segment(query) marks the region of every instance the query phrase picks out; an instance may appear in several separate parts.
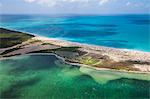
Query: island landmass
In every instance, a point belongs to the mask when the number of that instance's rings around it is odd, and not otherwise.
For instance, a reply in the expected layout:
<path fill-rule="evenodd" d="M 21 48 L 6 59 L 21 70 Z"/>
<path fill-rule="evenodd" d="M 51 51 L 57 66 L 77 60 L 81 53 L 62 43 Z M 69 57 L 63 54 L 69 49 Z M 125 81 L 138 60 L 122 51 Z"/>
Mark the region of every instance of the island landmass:
<path fill-rule="evenodd" d="M 14 56 L 20 55 L 31 54 L 41 53 L 42 54 L 47 53 L 51 53 L 56 55 L 64 60 L 67 64 L 71 64 L 75 65 L 84 66 L 95 69 L 99 70 L 106 69 L 128 72 L 149 73 L 150 73 L 150 52 L 137 51 L 135 50 L 121 49 L 108 47 L 85 44 L 84 44 L 73 42 L 58 39 L 54 38 L 48 38 L 40 36 L 35 36 L 35 35 L 8 29 L 2 28 L 0 28 L 0 60 Z"/>

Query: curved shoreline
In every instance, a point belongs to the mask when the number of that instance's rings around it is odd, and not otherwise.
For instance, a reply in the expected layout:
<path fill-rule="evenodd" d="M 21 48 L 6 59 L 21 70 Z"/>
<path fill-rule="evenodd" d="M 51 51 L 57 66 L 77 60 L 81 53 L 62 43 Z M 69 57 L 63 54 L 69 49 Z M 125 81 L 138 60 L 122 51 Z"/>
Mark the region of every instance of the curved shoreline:
<path fill-rule="evenodd" d="M 149 61 L 150 63 L 150 52 L 137 51 L 133 50 L 123 49 L 114 48 L 102 46 L 98 46 L 94 45 L 85 44 L 74 42 L 67 41 L 54 38 L 50 38 L 38 36 L 33 37 L 34 40 L 40 40 L 44 42 L 50 43 L 56 45 L 65 47 L 68 46 L 77 46 L 81 47 L 81 50 L 88 52 L 96 53 L 100 53 L 105 54 L 111 56 L 111 58 L 117 60 L 115 61 L 121 60 L 134 59 L 138 60 Z M 129 57 L 132 56 L 134 57 Z"/>
<path fill-rule="evenodd" d="M 140 74 L 138 73 L 143 74 L 150 74 L 150 72 L 146 72 L 134 71 L 118 70 L 113 69 L 103 68 L 93 67 L 89 65 L 87 65 L 76 63 L 66 62 L 68 61 L 64 60 L 66 59 L 56 54 L 52 53 L 29 53 L 31 54 L 27 54 L 16 56 L 8 57 L 4 58 L 0 58 L 0 62 L 1 60 L 10 59 L 11 59 L 15 57 L 24 56 L 36 55 L 34 56 L 39 55 L 46 55 L 44 56 L 48 55 L 52 55 L 56 57 L 60 60 L 69 65 L 75 66 L 84 67 L 96 70 L 100 71 L 98 70 L 103 71 L 111 71 L 118 72 L 131 73 Z"/>
<path fill-rule="evenodd" d="M 61 51 L 63 52 L 59 54 L 59 52 L 57 53 L 54 52 L 52 53 L 58 56 L 68 64 L 75 65 L 83 66 L 92 68 L 98 70 L 110 70 L 130 72 L 147 73 L 147 72 L 150 73 L 150 52 L 134 51 L 136 50 L 121 49 L 95 45 L 85 44 L 74 42 L 73 42 L 62 40 L 55 38 L 49 38 L 41 36 L 38 36 L 34 35 L 34 37 L 33 37 L 27 41 L 21 42 L 23 43 L 10 47 L 6 48 L 2 48 L 0 49 L 1 53 L 0 59 L 5 59 L 5 55 L 8 57 L 19 55 L 24 55 L 38 51 L 41 53 L 40 51 L 45 50 L 55 50 L 63 48 L 76 47 L 78 48 L 78 51 L 75 51 L 75 52 L 80 55 L 74 56 L 73 53 L 67 53 L 72 55 L 69 59 L 68 57 L 70 56 L 63 57 L 67 54 L 65 53 L 70 51 L 68 50 Z M 99 60 L 97 61 L 93 61 L 93 63 L 88 63 L 84 62 L 84 61 L 84 58 L 82 62 L 82 57 L 84 57 L 84 56 L 93 58 L 95 60 Z M 81 58 L 81 60 L 79 60 L 73 57 Z M 79 51 L 85 54 L 83 54 L 83 55 L 78 52 Z M 3 55 L 2 53 L 5 52 L 5 51 L 7 52 Z M 126 68 L 123 67 L 125 66 L 130 66 Z M 119 64 L 117 63 L 122 62 L 124 63 Z M 113 67 L 114 65 L 117 66 L 118 67 Z M 17 32 L 19 31 L 14 31 L 14 33 Z M 25 32 L 24 32 L 22 33 L 29 34 Z M 113 64 L 113 65 L 109 65 L 109 64 Z M 85 60 L 89 60 L 88 61 L 90 60 L 86 59 Z M 53 52 L 48 52 L 51 53 Z M 100 64 L 102 63 L 103 65 Z M 127 61 L 127 65 L 126 64 Z"/>
<path fill-rule="evenodd" d="M 49 37 L 44 36 L 30 32 L 20 30 L 8 28 L 6 27 L 2 27 L 0 28 L 5 28 L 13 31 L 17 31 L 22 32 L 26 34 L 30 34 L 36 36 L 34 37 L 39 37 L 45 39 L 43 38 L 47 39 L 58 40 L 66 42 L 70 42 L 83 45 L 90 46 L 103 47 L 107 48 L 116 49 L 124 51 L 128 51 L 141 52 L 150 53 L 150 51 L 146 51 L 142 50 L 134 49 L 120 48 L 113 47 L 105 46 L 98 45 L 94 44 L 83 43 L 71 41 L 59 38 L 55 38 Z"/>

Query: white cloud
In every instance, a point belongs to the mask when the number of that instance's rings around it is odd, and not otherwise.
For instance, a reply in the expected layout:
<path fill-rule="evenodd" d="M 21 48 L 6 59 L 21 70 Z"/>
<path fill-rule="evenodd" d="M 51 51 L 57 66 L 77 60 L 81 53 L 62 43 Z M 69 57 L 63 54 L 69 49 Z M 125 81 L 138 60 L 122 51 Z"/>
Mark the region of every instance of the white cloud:
<path fill-rule="evenodd" d="M 2 3 L 0 1 L 0 7 L 2 7 Z"/>
<path fill-rule="evenodd" d="M 37 0 L 23 0 L 26 2 L 32 3 L 33 2 Z"/>
<path fill-rule="evenodd" d="M 110 1 L 114 1 L 112 0 L 23 0 L 26 2 L 30 3 L 34 3 L 42 5 L 46 5 L 50 7 L 58 5 L 63 5 L 65 3 L 66 4 L 70 3 L 68 4 L 81 4 L 79 5 L 85 4 L 83 5 L 88 4 L 90 4 L 94 2 L 100 5 L 103 5 L 109 2 Z"/>
<path fill-rule="evenodd" d="M 138 7 L 147 6 L 143 4 L 144 3 L 138 2 L 133 2 L 135 3 L 131 2 L 127 2 L 126 5 L 126 6 L 133 7 Z"/>
<path fill-rule="evenodd" d="M 99 3 L 101 5 L 102 5 L 109 2 L 111 0 L 100 0 Z"/>
<path fill-rule="evenodd" d="M 127 2 L 126 5 L 127 6 L 131 5 L 131 2 Z"/>

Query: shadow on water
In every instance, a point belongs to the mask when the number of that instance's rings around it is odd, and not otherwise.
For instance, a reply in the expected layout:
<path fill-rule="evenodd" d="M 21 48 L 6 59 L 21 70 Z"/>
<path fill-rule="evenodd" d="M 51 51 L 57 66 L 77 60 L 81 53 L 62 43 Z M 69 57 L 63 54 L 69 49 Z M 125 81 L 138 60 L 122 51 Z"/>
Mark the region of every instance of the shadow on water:
<path fill-rule="evenodd" d="M 28 80 L 21 80 L 14 83 L 16 84 L 12 84 L 9 88 L 5 90 L 0 92 L 0 98 L 5 99 L 12 98 L 10 99 L 15 98 L 17 98 L 21 96 L 21 92 L 24 88 L 35 85 L 37 83 L 42 79 L 36 77 Z"/>
<path fill-rule="evenodd" d="M 70 98 L 74 98 L 76 97 L 78 99 L 96 99 L 100 98 L 104 99 L 148 99 L 149 97 L 149 81 L 145 81 L 132 79 L 124 78 L 119 79 L 110 81 L 105 84 L 99 84 L 95 81 L 90 76 L 86 75 L 82 74 L 84 75 L 79 76 L 76 78 L 74 80 L 69 87 L 69 84 L 68 87 L 64 87 L 62 84 L 60 91 L 62 90 L 66 96 L 68 96 Z M 65 99 L 65 96 L 61 98 L 64 99 Z M 67 92 L 65 91 L 66 89 L 67 91 Z M 70 86 L 73 85 L 75 86 Z"/>
<path fill-rule="evenodd" d="M 150 96 L 150 82 L 148 81 L 143 80 L 131 79 L 125 78 L 123 78 L 119 79 L 110 81 L 103 86 L 107 86 L 105 87 L 110 89 L 108 91 L 107 89 L 107 93 L 106 90 L 103 92 L 113 95 L 112 93 L 114 93 L 115 91 L 114 97 L 118 96 L 116 97 L 121 97 L 125 99 L 130 98 L 135 99 L 139 98 L 137 99 L 148 99 Z M 110 91 L 113 90 L 114 92 Z"/>
<path fill-rule="evenodd" d="M 54 62 L 57 58 L 55 56 L 51 55 L 52 56 L 48 55 L 50 56 L 46 55 L 36 55 L 36 58 L 34 55 L 30 55 L 30 58 L 28 59 L 24 59 L 17 61 L 19 60 L 14 60 L 10 61 L 11 65 L 14 66 L 10 71 L 10 74 L 16 74 L 25 72 L 29 70 L 35 71 L 42 70 L 46 70 L 52 68 L 56 67 L 55 66 L 55 63 Z M 44 58 L 40 57 L 42 56 L 46 57 Z"/>
<path fill-rule="evenodd" d="M 132 23 L 138 25 L 150 25 L 150 20 L 142 19 L 141 20 L 139 19 L 140 20 L 136 19 L 135 20 L 131 20 Z"/>
<path fill-rule="evenodd" d="M 26 72 L 30 72 L 34 71 L 37 72 L 38 70 L 42 71 L 35 74 L 34 77 L 30 75 L 26 74 L 25 75 L 28 78 L 25 80 L 21 77 L 25 78 L 24 75 L 17 75 L 17 73 L 16 73 L 14 83 L 11 84 L 10 87 L 6 88 L 5 90 L 0 92 L 0 97 L 3 98 L 16 98 L 23 97 L 21 98 L 33 96 L 38 98 L 42 96 L 51 99 L 49 98 L 64 99 L 70 99 L 74 98 L 81 99 L 96 99 L 101 98 L 110 99 L 138 99 L 136 98 L 144 99 L 148 99 L 149 97 L 149 90 L 150 82 L 148 81 L 132 79 L 124 78 L 108 81 L 108 82 L 104 84 L 100 84 L 97 82 L 90 76 L 79 71 L 79 70 L 80 69 L 75 66 L 68 65 L 62 64 L 61 63 L 57 65 L 55 63 L 58 58 L 57 58 L 53 55 L 29 55 L 31 56 L 26 59 L 22 58 L 23 59 L 12 59 L 12 64 L 14 64 L 10 66 L 16 66 L 13 72 L 13 73 L 17 72 L 24 74 L 26 70 Z M 25 64 L 26 68 L 22 69 L 20 68 Z M 104 75 L 102 74 L 104 73 L 100 74 L 98 75 Z M 11 60 L 9 60 L 10 64 Z M 58 66 L 61 65 L 63 66 Z M 27 88 L 30 87 L 29 89 Z M 30 93 L 25 93 L 28 92 Z"/>
<path fill-rule="evenodd" d="M 150 25 L 150 17 L 149 19 L 150 16 L 148 15 L 147 15 L 133 16 L 135 15 L 131 16 L 125 16 L 127 17 L 124 17 L 128 19 L 130 23 L 137 25 Z"/>
<path fill-rule="evenodd" d="M 99 31 L 85 30 L 71 30 L 73 31 L 69 31 L 68 34 L 66 31 L 66 35 L 64 32 L 64 37 L 75 37 L 73 36 L 78 37 L 82 37 L 80 38 L 85 37 L 96 37 L 97 36 L 102 37 L 106 37 L 118 34 L 117 32 L 104 30 L 105 31 Z"/>
<path fill-rule="evenodd" d="M 84 26 L 97 27 L 117 27 L 117 25 L 111 24 L 95 24 L 81 23 L 65 23 L 61 24 L 55 23 L 57 24 L 44 24 L 44 26 L 70 26 L 68 27 L 77 26 L 78 27 L 79 25 L 79 27 L 83 26 L 86 27 Z"/>
<path fill-rule="evenodd" d="M 97 42 L 102 45 L 105 46 L 119 48 L 135 48 L 131 45 L 130 45 L 128 41 L 122 40 L 98 40 Z"/>
<path fill-rule="evenodd" d="M 114 28 L 118 26 L 114 24 L 94 24 L 80 23 L 61 23 L 63 24 L 57 23 L 53 24 L 47 23 L 49 24 L 35 25 L 34 28 L 38 27 L 39 28 L 45 28 L 43 27 L 48 28 L 50 28 L 61 27 L 65 29 L 65 28 L 70 27 L 75 27 L 73 28 L 78 27 L 78 28 L 85 27 L 89 27 L 102 28 Z M 32 29 L 30 26 L 28 29 Z M 26 28 L 22 28 L 20 29 L 24 29 Z"/>
<path fill-rule="evenodd" d="M 94 39 L 95 38 L 93 37 L 94 38 L 90 38 L 87 40 L 88 39 L 84 39 L 80 40 L 80 38 L 78 42 L 84 43 L 89 42 L 91 43 L 89 44 L 94 44 L 104 46 L 110 47 L 121 48 L 129 48 L 134 49 L 134 46 L 133 45 L 129 45 L 131 44 L 127 41 L 123 40 L 108 40 L 110 39 L 106 40 L 108 39 L 104 40 L 99 39 L 101 40 L 99 40 Z M 92 40 L 90 39 L 93 39 L 95 40 Z M 72 41 L 74 41 L 73 39 Z"/>
<path fill-rule="evenodd" d="M 116 29 L 117 25 L 113 24 L 94 24 L 78 23 L 65 23 L 61 24 L 58 23 L 54 24 L 45 24 L 33 26 L 32 28 L 30 27 L 21 28 L 21 30 L 27 31 L 28 32 L 39 33 L 49 37 L 73 37 L 75 36 L 80 37 L 85 36 L 83 37 L 96 36 L 102 37 L 101 36 L 105 37 L 115 35 L 119 33 L 115 31 L 117 30 Z"/>
<path fill-rule="evenodd" d="M 123 78 L 115 80 L 110 81 L 105 84 L 100 85 L 100 84 L 97 83 L 86 75 L 82 75 L 81 78 L 82 79 L 76 79 L 76 82 L 81 83 L 83 84 L 80 87 L 80 83 L 78 87 L 82 88 L 79 90 L 81 91 L 82 89 L 82 92 L 86 94 L 82 95 L 85 98 L 95 99 L 99 98 L 103 98 L 105 97 L 106 99 L 110 99 L 111 96 L 111 99 L 148 99 L 150 96 L 149 92 L 150 93 L 149 89 L 150 83 L 149 81 L 145 81 L 133 79 Z M 87 83 L 86 81 L 91 81 Z"/>

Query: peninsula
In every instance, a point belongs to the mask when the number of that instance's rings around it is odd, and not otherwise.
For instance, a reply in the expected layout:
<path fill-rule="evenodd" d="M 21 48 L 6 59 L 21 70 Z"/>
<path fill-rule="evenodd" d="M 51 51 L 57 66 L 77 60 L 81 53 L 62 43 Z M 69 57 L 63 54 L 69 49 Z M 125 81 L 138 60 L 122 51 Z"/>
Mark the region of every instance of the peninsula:
<path fill-rule="evenodd" d="M 48 38 L 40 36 L 36 36 L 34 35 L 21 32 L 7 29 L 3 28 L 0 28 L 0 41 L 1 39 L 0 46 L 0 60 L 10 57 L 18 55 L 32 54 L 35 53 L 52 53 L 62 58 L 66 63 L 75 65 L 84 66 L 85 66 L 99 70 L 104 69 L 110 69 L 119 71 L 130 72 L 147 73 L 150 73 L 150 52 L 145 52 L 132 50 L 124 49 L 120 49 L 94 45 L 84 44 L 73 42 L 52 38 Z"/>

